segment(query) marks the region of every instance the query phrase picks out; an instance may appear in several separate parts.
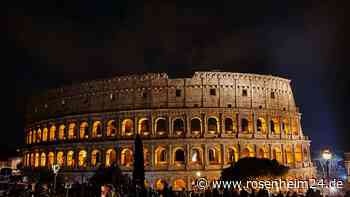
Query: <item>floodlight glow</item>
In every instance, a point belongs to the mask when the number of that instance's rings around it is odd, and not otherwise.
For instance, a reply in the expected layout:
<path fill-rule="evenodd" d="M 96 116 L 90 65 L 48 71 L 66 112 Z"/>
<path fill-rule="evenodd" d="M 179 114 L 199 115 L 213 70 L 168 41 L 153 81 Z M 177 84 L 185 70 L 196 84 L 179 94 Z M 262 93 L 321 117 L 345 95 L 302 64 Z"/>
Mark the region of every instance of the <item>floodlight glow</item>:
<path fill-rule="evenodd" d="M 331 154 L 330 150 L 324 150 L 322 154 L 323 159 L 328 160 L 332 159 L 332 152 Z"/>

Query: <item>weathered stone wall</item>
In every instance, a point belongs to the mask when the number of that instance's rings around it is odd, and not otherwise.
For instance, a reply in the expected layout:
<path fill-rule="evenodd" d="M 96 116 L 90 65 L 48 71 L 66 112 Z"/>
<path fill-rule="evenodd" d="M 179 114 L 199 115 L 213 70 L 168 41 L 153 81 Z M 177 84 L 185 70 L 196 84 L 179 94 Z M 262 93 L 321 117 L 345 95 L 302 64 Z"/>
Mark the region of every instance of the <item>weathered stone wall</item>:
<path fill-rule="evenodd" d="M 144 142 L 146 178 L 149 183 L 155 187 L 160 180 L 165 180 L 171 184 L 175 181 L 185 182 L 187 190 L 191 188 L 197 172 L 210 179 L 218 179 L 223 168 L 243 157 L 257 157 L 275 159 L 293 169 L 292 176 L 312 176 L 313 168 L 310 157 L 310 140 L 303 133 L 301 125 L 301 115 L 295 104 L 289 80 L 277 77 L 252 74 L 217 72 L 196 72 L 192 78 L 181 78 L 171 79 L 165 74 L 156 74 L 134 75 L 78 84 L 48 91 L 38 96 L 33 96 L 28 107 L 25 138 L 26 146 L 23 150 L 24 165 L 30 168 L 47 167 L 61 160 L 62 172 L 69 174 L 90 173 L 97 168 L 96 157 L 101 164 L 110 165 L 112 160 L 118 164 L 125 173 L 131 173 L 132 163 L 128 159 L 133 150 L 133 140 L 136 134 L 140 134 Z M 177 161 L 176 152 L 180 148 L 183 152 L 183 160 Z M 197 160 L 192 158 L 195 154 L 200 155 Z"/>
<path fill-rule="evenodd" d="M 44 119 L 51 117 L 58 117 L 71 114 L 94 113 L 93 112 L 156 108 L 209 107 L 256 108 L 262 108 L 293 112 L 298 111 L 295 104 L 289 80 L 277 77 L 252 74 L 217 72 L 196 72 L 192 78 L 175 79 L 171 79 L 164 73 L 124 76 L 105 80 L 95 81 L 49 90 L 40 95 L 31 97 L 27 110 L 27 122 L 31 122 Z M 180 95 L 176 96 L 176 90 L 180 91 Z M 211 90 L 215 92 L 215 95 L 210 95 Z M 247 93 L 243 97 L 243 91 Z M 274 93 L 274 99 L 270 96 Z"/>

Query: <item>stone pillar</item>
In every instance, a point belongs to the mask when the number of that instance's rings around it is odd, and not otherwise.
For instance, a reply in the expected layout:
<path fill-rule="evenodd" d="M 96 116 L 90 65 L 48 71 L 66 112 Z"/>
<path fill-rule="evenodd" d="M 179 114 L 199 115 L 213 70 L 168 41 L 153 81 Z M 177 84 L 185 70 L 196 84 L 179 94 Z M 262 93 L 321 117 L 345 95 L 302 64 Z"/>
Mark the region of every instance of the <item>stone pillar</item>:
<path fill-rule="evenodd" d="M 190 169 L 189 168 L 191 161 L 191 154 L 190 145 L 188 144 L 186 144 L 186 161 L 185 166 L 186 164 L 186 169 Z"/>
<path fill-rule="evenodd" d="M 150 164 L 152 168 L 155 168 L 155 151 L 154 144 L 151 144 L 151 159 Z"/>
<path fill-rule="evenodd" d="M 269 137 L 271 134 L 271 123 L 270 125 L 271 118 L 270 120 L 270 115 L 268 114 L 266 119 L 267 129 L 267 133 Z"/>
<path fill-rule="evenodd" d="M 292 146 L 292 151 L 291 149 L 292 153 L 292 157 L 293 161 L 292 160 L 292 165 L 294 168 L 296 163 L 295 159 L 296 161 L 295 156 L 295 144 L 292 144 L 291 148 Z"/>
<path fill-rule="evenodd" d="M 220 161 L 222 165 L 225 165 L 226 163 L 226 145 L 224 144 L 222 144 L 221 147 L 222 154 L 220 155 L 222 155 L 221 160 L 222 161 Z"/>
<path fill-rule="evenodd" d="M 268 144 L 269 148 L 269 159 L 272 160 L 273 158 L 273 151 L 272 153 L 273 149 L 272 151 L 272 145 L 270 144 Z"/>
<path fill-rule="evenodd" d="M 122 125 L 119 115 L 119 113 L 116 117 L 116 138 L 120 138 L 121 134 L 121 125 Z"/>
<path fill-rule="evenodd" d="M 207 165 L 209 165 L 208 150 L 208 146 L 205 142 L 203 153 L 203 157 L 202 161 L 203 159 L 203 165 L 205 169 Z"/>
<path fill-rule="evenodd" d="M 286 161 L 286 156 L 284 146 L 283 144 L 280 145 L 281 149 L 282 159 L 282 163 L 284 166 L 287 162 Z"/>
<path fill-rule="evenodd" d="M 208 134 L 207 121 L 207 115 L 208 114 L 204 113 L 202 115 L 202 123 L 201 136 L 204 136 Z"/>
<path fill-rule="evenodd" d="M 301 138 L 302 134 L 301 122 L 301 118 L 299 114 L 298 117 L 297 123 L 298 133 Z"/>
<path fill-rule="evenodd" d="M 173 160 L 174 162 L 172 151 L 173 151 L 172 144 L 169 144 L 168 148 L 169 154 L 168 154 L 169 156 L 168 161 L 169 167 L 170 169 L 173 165 L 174 163 Z"/>
<path fill-rule="evenodd" d="M 85 132 L 88 134 L 88 139 L 92 139 L 93 124 L 94 123 L 93 120 L 92 121 L 90 117 L 88 121 L 87 120 L 88 124 L 88 129 L 87 127 Z"/>
<path fill-rule="evenodd" d="M 89 145 L 86 150 L 87 151 L 86 162 L 86 166 L 87 168 L 91 168 L 91 153 L 92 149 Z M 119 166 L 119 163 L 118 164 Z"/>
<path fill-rule="evenodd" d="M 191 182 L 191 178 L 189 175 L 187 178 L 187 190 L 190 191 L 193 189 L 191 188 L 192 186 Z"/>
<path fill-rule="evenodd" d="M 155 137 L 156 136 L 155 127 L 155 118 L 153 114 L 152 115 L 151 113 L 149 122 L 151 123 L 151 128 L 150 126 L 151 132 L 151 136 Z"/>
<path fill-rule="evenodd" d="M 304 148 L 305 146 L 302 142 L 301 145 L 301 153 L 302 163 L 302 167 L 306 166 L 304 164 L 305 160 L 304 156 L 305 158 L 304 152 Z"/>
<path fill-rule="evenodd" d="M 219 114 L 219 118 L 218 125 L 219 123 L 218 128 L 219 137 L 220 135 L 221 137 L 224 132 L 224 125 L 223 114 L 221 113 Z"/>
<path fill-rule="evenodd" d="M 138 128 L 138 118 L 136 115 L 133 117 L 134 125 L 133 124 L 134 128 L 133 127 L 134 131 L 133 133 L 135 137 L 137 133 L 138 134 L 139 133 Z"/>
<path fill-rule="evenodd" d="M 290 113 L 289 114 L 288 118 L 289 116 L 288 121 L 289 119 L 288 123 L 289 121 L 288 127 L 289 125 L 289 135 L 293 135 L 292 128 L 292 119 Z M 289 139 L 289 136 L 288 137 Z"/>
<path fill-rule="evenodd" d="M 106 162 L 106 149 L 104 148 L 100 148 L 101 154 L 101 164 L 104 164 L 105 166 Z"/>
<path fill-rule="evenodd" d="M 185 116 L 185 135 L 186 137 L 190 137 L 191 135 L 191 128 L 190 125 L 191 127 L 190 121 L 191 121 L 189 116 L 187 113 Z"/>
<path fill-rule="evenodd" d="M 238 160 L 241 158 L 241 145 L 239 142 L 237 145 L 238 157 L 237 161 Z"/>
<path fill-rule="evenodd" d="M 168 118 L 168 137 L 173 137 L 174 136 L 173 131 L 172 123 L 172 119 L 169 113 Z"/>
<path fill-rule="evenodd" d="M 241 129 L 241 116 L 239 111 L 237 114 L 237 133 L 241 133 L 242 132 Z"/>
<path fill-rule="evenodd" d="M 121 163 L 121 158 L 120 160 L 121 156 L 121 152 L 120 147 L 118 144 L 114 147 L 114 149 L 116 153 L 116 163 L 118 166 L 122 166 L 120 165 Z"/>
<path fill-rule="evenodd" d="M 279 120 L 280 134 L 280 138 L 284 138 L 285 134 L 285 128 L 283 128 L 283 124 L 284 118 L 280 116 L 279 115 Z"/>
<path fill-rule="evenodd" d="M 254 152 L 255 152 L 254 156 L 257 157 L 257 145 L 256 144 L 252 145 L 254 146 Z"/>
<path fill-rule="evenodd" d="M 76 122 L 76 131 L 75 136 L 76 136 L 75 140 L 78 141 L 82 140 L 80 138 L 80 125 L 81 121 L 79 118 Z"/>
<path fill-rule="evenodd" d="M 256 113 L 254 112 L 252 113 L 253 119 L 252 118 L 253 122 L 253 136 L 257 134 L 257 122 Z"/>

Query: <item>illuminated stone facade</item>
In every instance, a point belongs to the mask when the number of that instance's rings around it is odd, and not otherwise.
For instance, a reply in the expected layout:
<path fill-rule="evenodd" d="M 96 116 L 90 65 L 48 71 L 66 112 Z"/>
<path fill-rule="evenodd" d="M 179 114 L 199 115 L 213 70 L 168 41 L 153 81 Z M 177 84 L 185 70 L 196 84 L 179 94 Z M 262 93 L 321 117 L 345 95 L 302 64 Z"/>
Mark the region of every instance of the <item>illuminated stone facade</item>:
<path fill-rule="evenodd" d="M 101 163 L 107 165 L 116 162 L 124 172 L 131 174 L 133 163 L 133 140 L 136 133 L 141 134 L 143 141 L 147 184 L 158 188 L 162 187 L 161 180 L 165 180 L 176 189 L 190 189 L 198 173 L 210 179 L 218 178 L 222 169 L 243 157 L 255 157 L 276 159 L 281 163 L 291 167 L 291 176 L 312 176 L 314 170 L 310 158 L 310 141 L 303 133 L 300 123 L 301 114 L 295 104 L 289 80 L 278 77 L 262 75 L 224 72 L 197 72 L 190 78 L 169 78 L 165 73 L 156 73 L 118 77 L 107 80 L 93 81 L 51 90 L 31 98 L 28 107 L 25 141 L 27 145 L 23 152 L 26 167 L 46 167 L 53 163 L 60 163 L 65 174 L 89 174 Z"/>
<path fill-rule="evenodd" d="M 345 157 L 344 161 L 347 174 L 347 180 L 349 184 L 350 182 L 350 152 L 346 153 L 345 152 Z"/>

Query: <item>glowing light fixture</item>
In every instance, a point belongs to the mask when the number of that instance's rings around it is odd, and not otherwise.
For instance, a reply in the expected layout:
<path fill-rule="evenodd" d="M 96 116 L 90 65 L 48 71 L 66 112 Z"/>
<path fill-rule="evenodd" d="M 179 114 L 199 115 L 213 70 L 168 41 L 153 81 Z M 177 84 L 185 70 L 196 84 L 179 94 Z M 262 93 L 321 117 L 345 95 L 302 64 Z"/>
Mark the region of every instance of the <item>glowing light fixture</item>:
<path fill-rule="evenodd" d="M 330 150 L 328 149 L 327 149 L 323 151 L 322 154 L 323 159 L 328 160 L 332 159 L 332 154 Z"/>

